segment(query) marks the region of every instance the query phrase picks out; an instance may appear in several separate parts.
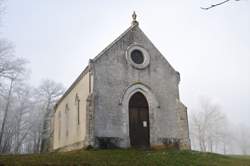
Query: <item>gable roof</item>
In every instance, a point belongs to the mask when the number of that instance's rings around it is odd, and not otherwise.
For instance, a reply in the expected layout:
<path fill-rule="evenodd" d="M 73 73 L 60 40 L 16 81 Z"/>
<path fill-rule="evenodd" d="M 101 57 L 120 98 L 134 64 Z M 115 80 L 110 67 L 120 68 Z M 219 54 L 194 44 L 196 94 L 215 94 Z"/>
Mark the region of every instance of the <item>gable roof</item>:
<path fill-rule="evenodd" d="M 114 45 L 119 41 L 129 32 L 134 28 L 137 27 L 140 31 L 152 44 L 155 49 L 161 54 L 160 52 L 151 41 L 139 27 L 138 25 L 139 25 L 137 21 L 133 21 L 131 26 L 127 29 L 118 37 L 105 48 L 96 56 L 92 59 L 89 60 L 94 62 L 98 60 L 101 56 L 105 54 L 106 50 L 107 51 Z M 70 92 L 81 79 L 83 77 L 90 71 L 90 68 L 88 64 L 85 68 L 77 78 L 66 91 L 63 95 L 58 101 L 55 105 L 54 110 L 55 110 L 60 103 Z M 164 56 L 163 57 L 167 63 L 170 67 L 171 68 L 175 71 L 175 70 L 166 59 Z"/>
<path fill-rule="evenodd" d="M 69 87 L 62 96 L 56 103 L 54 107 L 54 111 L 61 102 L 70 92 L 81 79 L 81 78 L 85 76 L 88 71 L 90 70 L 89 66 L 88 64 L 85 68 L 77 78 Z M 139 25 L 137 24 L 133 24 L 127 29 L 118 37 L 105 48 L 93 59 L 90 60 L 94 62 L 98 59 L 108 50 L 117 42 L 122 38 L 131 30 L 135 27 Z"/>
<path fill-rule="evenodd" d="M 70 92 L 81 79 L 82 78 L 88 73 L 90 69 L 89 70 L 89 66 L 88 64 L 85 68 L 77 78 L 70 86 L 64 93 L 61 97 L 56 103 L 54 106 L 54 111 L 55 111 L 57 107 L 61 102 Z"/>
<path fill-rule="evenodd" d="M 102 55 L 104 55 L 106 51 L 107 51 L 114 45 L 119 41 L 128 33 L 133 29 L 135 28 L 139 28 L 138 29 L 152 45 L 160 54 L 160 56 L 161 54 L 163 58 L 172 70 L 176 71 L 173 67 L 161 53 L 158 49 L 153 43 L 147 36 L 139 27 L 139 23 L 136 21 L 137 22 L 132 22 L 132 25 L 127 29 L 118 37 L 112 42 L 104 49 L 93 59 L 91 60 L 94 62 L 98 60 Z"/>

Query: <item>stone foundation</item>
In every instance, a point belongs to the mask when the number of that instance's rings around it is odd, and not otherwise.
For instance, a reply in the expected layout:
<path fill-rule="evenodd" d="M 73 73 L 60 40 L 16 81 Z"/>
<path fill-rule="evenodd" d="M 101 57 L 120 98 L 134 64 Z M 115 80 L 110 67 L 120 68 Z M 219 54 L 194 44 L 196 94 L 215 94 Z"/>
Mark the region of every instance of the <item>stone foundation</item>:
<path fill-rule="evenodd" d="M 85 141 L 81 141 L 79 142 L 65 146 L 54 150 L 52 151 L 56 152 L 65 152 L 75 150 L 83 149 L 85 147 L 84 142 Z"/>
<path fill-rule="evenodd" d="M 115 137 L 96 137 L 95 139 L 95 143 L 98 148 L 103 149 L 107 149 L 120 148 L 120 143 L 122 140 L 121 138 Z"/>

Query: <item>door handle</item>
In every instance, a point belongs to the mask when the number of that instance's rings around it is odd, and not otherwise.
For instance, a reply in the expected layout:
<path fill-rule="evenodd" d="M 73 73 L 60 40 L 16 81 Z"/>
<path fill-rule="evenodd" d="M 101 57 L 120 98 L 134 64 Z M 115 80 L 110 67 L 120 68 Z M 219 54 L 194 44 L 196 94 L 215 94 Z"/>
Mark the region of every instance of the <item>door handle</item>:
<path fill-rule="evenodd" d="M 147 127 L 147 121 L 143 121 L 143 127 Z"/>

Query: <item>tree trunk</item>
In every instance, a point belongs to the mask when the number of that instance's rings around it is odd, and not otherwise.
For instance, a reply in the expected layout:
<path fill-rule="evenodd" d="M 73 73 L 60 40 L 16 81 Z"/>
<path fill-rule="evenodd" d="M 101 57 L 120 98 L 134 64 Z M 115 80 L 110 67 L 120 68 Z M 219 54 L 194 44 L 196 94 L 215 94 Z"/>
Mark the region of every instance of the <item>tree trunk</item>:
<path fill-rule="evenodd" d="M 3 121 L 1 126 L 0 139 L 0 151 L 2 151 L 2 144 L 3 136 L 5 131 L 5 127 L 7 119 L 9 108 L 11 95 L 13 87 L 13 81 L 15 80 L 11 79 L 11 81 L 8 93 L 6 106 L 4 112 L 4 116 Z"/>

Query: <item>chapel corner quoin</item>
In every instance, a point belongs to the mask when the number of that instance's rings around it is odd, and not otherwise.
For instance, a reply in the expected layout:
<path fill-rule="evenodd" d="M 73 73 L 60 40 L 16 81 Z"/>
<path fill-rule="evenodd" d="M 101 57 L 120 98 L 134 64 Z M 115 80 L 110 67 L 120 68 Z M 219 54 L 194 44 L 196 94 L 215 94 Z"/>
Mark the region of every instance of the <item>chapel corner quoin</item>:
<path fill-rule="evenodd" d="M 179 99 L 179 87 L 180 75 L 168 62 L 142 31 L 136 19 L 136 15 L 134 12 L 132 24 L 130 27 L 93 59 L 89 60 L 89 64 L 56 104 L 51 122 L 52 135 L 50 139 L 50 151 L 69 151 L 88 147 L 105 148 L 113 148 L 117 147 L 122 148 L 135 147 L 142 148 L 175 146 L 180 149 L 190 149 L 190 144 L 188 127 L 187 108 Z"/>

